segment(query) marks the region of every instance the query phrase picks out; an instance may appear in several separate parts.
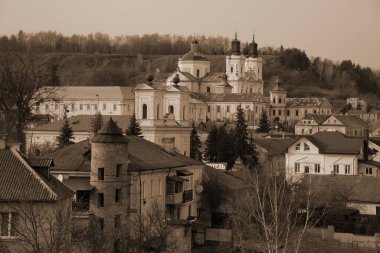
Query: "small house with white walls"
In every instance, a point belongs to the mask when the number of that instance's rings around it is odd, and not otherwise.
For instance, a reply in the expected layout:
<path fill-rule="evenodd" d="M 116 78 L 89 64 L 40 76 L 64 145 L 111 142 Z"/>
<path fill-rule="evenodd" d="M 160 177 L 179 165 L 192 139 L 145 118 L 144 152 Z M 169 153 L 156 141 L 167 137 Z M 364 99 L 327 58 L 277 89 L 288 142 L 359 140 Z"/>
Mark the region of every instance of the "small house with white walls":
<path fill-rule="evenodd" d="M 359 159 L 364 159 L 369 154 L 365 154 L 368 152 L 363 138 L 348 137 L 339 132 L 320 132 L 309 136 L 301 136 L 288 147 L 286 155 L 286 171 L 287 177 L 299 176 L 303 174 L 326 174 L 349 175 L 358 175 L 359 164 Z"/>

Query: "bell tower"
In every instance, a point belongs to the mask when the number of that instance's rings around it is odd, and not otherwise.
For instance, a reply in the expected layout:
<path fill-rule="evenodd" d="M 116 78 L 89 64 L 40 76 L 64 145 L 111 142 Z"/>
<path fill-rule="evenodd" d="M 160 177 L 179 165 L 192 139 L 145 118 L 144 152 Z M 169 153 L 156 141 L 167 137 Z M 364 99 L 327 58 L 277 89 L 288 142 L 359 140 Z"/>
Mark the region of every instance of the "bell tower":
<path fill-rule="evenodd" d="M 244 77 L 245 69 L 245 57 L 241 54 L 240 47 L 240 42 L 237 38 L 237 33 L 235 33 L 235 37 L 233 41 L 232 39 L 231 46 L 231 50 L 230 54 L 226 56 L 226 72 L 228 79 L 228 80 L 233 88 L 232 92 L 235 93 L 242 93 L 242 87 L 240 87 L 240 85 L 238 81 L 243 75 Z"/>

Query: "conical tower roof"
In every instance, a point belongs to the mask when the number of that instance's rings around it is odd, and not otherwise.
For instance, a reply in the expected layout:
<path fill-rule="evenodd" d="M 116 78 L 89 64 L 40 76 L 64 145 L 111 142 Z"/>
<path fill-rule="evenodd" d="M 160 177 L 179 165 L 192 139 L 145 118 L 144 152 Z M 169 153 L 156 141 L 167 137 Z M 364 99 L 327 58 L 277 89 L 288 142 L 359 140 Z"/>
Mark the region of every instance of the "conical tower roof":
<path fill-rule="evenodd" d="M 122 131 L 113 120 L 112 117 L 111 117 L 104 126 L 97 134 L 93 139 L 92 142 L 99 143 L 126 143 L 128 142 L 126 136 L 123 135 Z"/>

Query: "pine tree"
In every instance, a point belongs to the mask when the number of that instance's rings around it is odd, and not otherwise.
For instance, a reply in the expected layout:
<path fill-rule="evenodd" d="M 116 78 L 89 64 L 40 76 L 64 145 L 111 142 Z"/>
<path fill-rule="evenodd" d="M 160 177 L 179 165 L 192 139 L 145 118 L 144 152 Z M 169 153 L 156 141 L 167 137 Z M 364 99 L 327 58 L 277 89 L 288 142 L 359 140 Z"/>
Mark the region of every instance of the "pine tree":
<path fill-rule="evenodd" d="M 64 123 L 60 130 L 60 134 L 57 138 L 58 143 L 58 147 L 61 148 L 73 143 L 71 140 L 73 137 L 73 131 L 70 125 L 69 124 L 67 117 L 64 121 Z"/>
<path fill-rule="evenodd" d="M 55 63 L 54 66 L 53 64 L 51 68 L 50 79 L 50 85 L 56 86 L 60 85 L 61 82 L 57 72 L 58 72 L 58 67 Z"/>
<path fill-rule="evenodd" d="M 211 130 L 211 131 L 208 136 L 205 145 L 206 143 L 206 148 L 204 154 L 204 159 L 209 162 L 216 162 L 217 160 L 218 155 L 217 148 L 217 137 L 218 132 L 216 127 L 214 125 Z"/>
<path fill-rule="evenodd" d="M 233 139 L 233 135 L 231 131 L 227 132 L 224 127 L 222 127 L 218 129 L 217 140 L 217 144 L 218 162 L 226 162 L 227 164 L 227 168 L 231 168 L 234 162 L 234 158 Z"/>
<path fill-rule="evenodd" d="M 103 121 L 102 116 L 100 112 L 97 112 L 92 119 L 91 124 L 91 132 L 95 134 L 97 134 L 97 132 L 101 129 L 103 125 Z"/>
<path fill-rule="evenodd" d="M 142 131 L 138 121 L 137 121 L 135 113 L 134 112 L 130 120 L 130 123 L 127 130 L 126 131 L 127 135 L 131 135 L 140 136 L 142 135 Z"/>
<path fill-rule="evenodd" d="M 192 129 L 190 137 L 190 157 L 197 160 L 201 161 L 202 159 L 202 154 L 200 150 L 201 144 L 201 142 L 194 124 L 194 122 L 193 121 L 192 128 Z"/>
<path fill-rule="evenodd" d="M 258 133 L 268 133 L 270 130 L 270 125 L 269 121 L 268 116 L 265 111 L 263 111 L 260 118 L 259 122 L 259 126 L 257 130 Z"/>
<path fill-rule="evenodd" d="M 240 156 L 243 161 L 244 165 L 251 169 L 257 164 L 257 155 L 253 141 L 253 136 L 251 141 L 249 141 L 247 128 L 247 123 L 245 119 L 245 115 L 243 109 L 239 105 L 237 113 L 237 117 L 235 125 L 235 128 L 233 132 L 233 141 L 234 155 L 234 159 L 236 159 Z"/>

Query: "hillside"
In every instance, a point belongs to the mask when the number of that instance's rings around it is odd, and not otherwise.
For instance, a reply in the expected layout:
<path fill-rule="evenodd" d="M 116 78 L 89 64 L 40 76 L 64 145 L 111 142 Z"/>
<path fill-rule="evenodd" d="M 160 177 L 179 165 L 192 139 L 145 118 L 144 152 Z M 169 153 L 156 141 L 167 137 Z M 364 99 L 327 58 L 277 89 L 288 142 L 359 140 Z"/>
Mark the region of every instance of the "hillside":
<path fill-rule="evenodd" d="M 181 55 L 176 55 L 130 56 L 115 54 L 86 54 L 64 53 L 42 53 L 36 54 L 37 62 L 42 66 L 48 68 L 54 65 L 57 65 L 57 73 L 60 79 L 62 85 L 100 85 L 105 86 L 109 85 L 134 86 L 139 82 L 143 82 L 149 69 L 154 72 L 159 69 L 161 73 L 168 73 L 172 72 L 176 69 L 178 59 Z M 278 54 L 266 55 L 263 56 L 263 76 L 265 83 L 265 95 L 273 87 L 274 81 L 278 75 L 281 81 L 288 91 L 288 96 L 292 97 L 297 96 L 328 96 L 333 102 L 337 101 L 340 106 L 345 98 L 359 95 L 357 90 L 351 89 L 348 87 L 337 87 L 336 80 L 327 81 L 315 74 L 310 66 L 308 70 L 292 69 L 285 66 L 280 62 Z M 225 70 L 225 55 L 210 55 L 211 67 L 211 72 L 221 72 Z M 378 96 L 366 93 L 359 96 L 369 100 L 371 105 L 378 106 Z"/>

